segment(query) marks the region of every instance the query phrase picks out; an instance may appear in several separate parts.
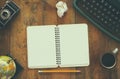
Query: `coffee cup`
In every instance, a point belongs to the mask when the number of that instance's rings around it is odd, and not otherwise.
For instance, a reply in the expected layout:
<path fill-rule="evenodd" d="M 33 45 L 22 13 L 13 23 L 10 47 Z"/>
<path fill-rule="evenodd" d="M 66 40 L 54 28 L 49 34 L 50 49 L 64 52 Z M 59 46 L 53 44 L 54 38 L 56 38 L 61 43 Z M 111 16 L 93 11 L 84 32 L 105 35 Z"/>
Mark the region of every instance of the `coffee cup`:
<path fill-rule="evenodd" d="M 100 63 L 102 67 L 109 69 L 111 69 L 115 67 L 117 59 L 116 60 L 116 55 L 118 51 L 118 48 L 116 48 L 111 52 L 107 52 L 103 54 L 100 58 Z"/>

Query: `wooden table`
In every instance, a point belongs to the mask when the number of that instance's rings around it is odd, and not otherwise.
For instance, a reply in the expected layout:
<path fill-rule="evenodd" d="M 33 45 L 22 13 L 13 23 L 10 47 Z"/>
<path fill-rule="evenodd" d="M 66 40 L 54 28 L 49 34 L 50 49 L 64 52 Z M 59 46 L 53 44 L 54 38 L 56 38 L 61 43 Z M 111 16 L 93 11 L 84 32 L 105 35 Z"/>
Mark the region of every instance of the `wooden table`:
<path fill-rule="evenodd" d="M 112 39 L 106 35 L 97 28 L 90 22 L 78 13 L 73 7 L 73 0 L 62 0 L 65 1 L 67 4 L 69 9 L 63 18 L 59 18 L 56 13 L 56 9 L 55 5 L 58 0 L 14 0 L 21 10 L 19 14 L 11 24 L 6 28 L 2 30 L 0 30 L 0 55 L 6 55 L 4 54 L 9 53 L 14 57 L 15 57 L 17 61 L 21 64 L 24 69 L 17 77 L 17 79 L 120 79 L 120 54 L 118 54 L 117 59 L 118 59 L 116 67 L 112 70 L 109 70 L 102 68 L 99 61 L 100 55 L 106 52 L 111 51 L 116 47 L 120 49 L 120 43 L 117 42 Z M 27 46 L 26 41 L 27 43 L 26 34 L 26 29 L 28 25 L 38 25 L 63 24 L 72 24 L 74 23 L 87 23 L 89 27 L 89 38 L 90 60 L 90 64 L 88 67 L 84 67 L 76 68 L 81 70 L 81 73 L 64 73 L 66 74 L 60 73 L 52 73 L 42 74 L 38 74 L 37 70 L 34 70 L 28 69 L 27 64 Z M 0 3 L 1 4 L 2 4 L 6 1 L 5 0 L 1 0 Z"/>

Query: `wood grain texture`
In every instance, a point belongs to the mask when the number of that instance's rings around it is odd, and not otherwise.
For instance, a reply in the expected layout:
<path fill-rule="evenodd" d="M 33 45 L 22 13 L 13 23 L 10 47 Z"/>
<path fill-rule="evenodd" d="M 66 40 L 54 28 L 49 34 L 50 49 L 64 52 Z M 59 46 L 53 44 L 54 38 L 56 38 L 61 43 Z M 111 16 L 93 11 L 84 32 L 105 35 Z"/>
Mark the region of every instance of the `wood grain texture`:
<path fill-rule="evenodd" d="M 57 15 L 57 10 L 55 6 L 56 4 L 59 0 L 13 0 L 20 8 L 21 9 L 19 14 L 11 24 L 6 29 L 2 30 L 0 30 L 0 55 L 4 55 L 9 52 L 10 52 L 11 55 L 16 58 L 17 61 L 22 65 L 24 69 L 17 77 L 17 79 L 120 79 L 120 55 L 118 52 L 117 59 L 117 63 L 116 67 L 112 70 L 108 70 L 101 67 L 99 60 L 100 56 L 106 52 L 108 52 L 114 50 L 116 47 L 120 49 L 120 43 L 117 42 L 112 39 L 106 35 L 97 28 L 90 22 L 85 18 L 78 13 L 73 7 L 73 0 L 62 0 L 66 2 L 68 6 L 68 10 L 62 18 L 59 18 Z M 27 26 L 34 25 L 51 25 L 68 24 L 72 24 L 75 23 L 86 23 L 88 24 L 89 38 L 90 60 L 90 64 L 88 67 L 84 67 L 74 68 L 72 69 L 80 69 L 81 71 L 81 73 L 54 73 L 38 74 L 37 69 L 28 69 L 27 62 L 27 45 L 26 30 Z M 3 5 L 5 1 L 6 0 L 1 0 L 0 3 L 0 5 Z"/>

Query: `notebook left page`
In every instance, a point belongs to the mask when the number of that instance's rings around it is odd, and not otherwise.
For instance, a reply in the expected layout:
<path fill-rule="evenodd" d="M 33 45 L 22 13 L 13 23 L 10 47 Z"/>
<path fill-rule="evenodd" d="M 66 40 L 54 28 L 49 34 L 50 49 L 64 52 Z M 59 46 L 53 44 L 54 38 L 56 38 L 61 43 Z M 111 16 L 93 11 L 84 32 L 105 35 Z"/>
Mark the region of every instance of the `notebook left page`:
<path fill-rule="evenodd" d="M 49 26 L 45 25 L 47 26 L 28 26 L 27 29 L 27 49 L 28 55 L 27 53 L 28 57 L 28 67 L 31 68 L 53 68 L 57 66 L 56 63 L 56 58 L 55 43 L 55 33 L 54 29 L 55 25 L 47 25 Z"/>

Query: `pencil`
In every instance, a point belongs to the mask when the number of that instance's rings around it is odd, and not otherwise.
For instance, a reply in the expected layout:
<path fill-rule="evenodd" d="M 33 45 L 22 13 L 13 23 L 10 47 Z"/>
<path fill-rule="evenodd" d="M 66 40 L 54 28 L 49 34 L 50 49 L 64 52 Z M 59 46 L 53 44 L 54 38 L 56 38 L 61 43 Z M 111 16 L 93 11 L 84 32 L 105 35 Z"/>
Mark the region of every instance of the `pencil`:
<path fill-rule="evenodd" d="M 82 72 L 80 70 L 70 69 L 53 69 L 49 70 L 38 70 L 38 73 L 57 73 L 61 72 L 65 73 L 70 72 Z"/>

